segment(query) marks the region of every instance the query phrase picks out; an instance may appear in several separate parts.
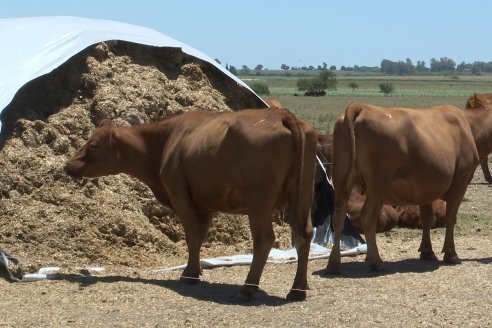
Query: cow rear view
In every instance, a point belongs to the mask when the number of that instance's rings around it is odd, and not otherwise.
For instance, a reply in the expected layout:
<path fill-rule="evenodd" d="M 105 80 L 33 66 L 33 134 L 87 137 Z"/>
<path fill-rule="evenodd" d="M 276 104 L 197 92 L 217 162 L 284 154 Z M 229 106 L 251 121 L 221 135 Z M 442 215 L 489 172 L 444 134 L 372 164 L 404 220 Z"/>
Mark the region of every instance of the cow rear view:
<path fill-rule="evenodd" d="M 300 121 L 286 110 L 278 108 L 221 113 L 200 111 L 185 113 L 154 124 L 143 125 L 130 128 L 116 127 L 107 122 L 93 132 L 88 141 L 67 163 L 66 171 L 73 176 L 95 177 L 103 175 L 125 173 L 134 176 L 149 186 L 159 201 L 174 210 L 183 224 L 189 253 L 188 263 L 180 279 L 188 283 L 197 283 L 202 273 L 200 265 L 200 250 L 216 212 L 248 214 L 253 242 L 253 261 L 245 283 L 235 298 L 239 300 L 249 300 L 257 289 L 270 250 L 275 240 L 272 224 L 273 212 L 289 206 L 294 213 L 291 225 L 295 238 L 295 244 L 298 254 L 298 267 L 292 288 L 287 297 L 292 300 L 302 300 L 306 298 L 307 282 L 307 266 L 312 229 L 310 215 L 313 191 L 316 149 L 316 134 L 310 126 Z"/>
<path fill-rule="evenodd" d="M 334 243 L 327 270 L 335 273 L 339 268 L 340 258 L 339 241 L 348 199 L 354 186 L 358 186 L 366 196 L 361 212 L 361 221 L 368 246 L 367 259 L 373 270 L 379 270 L 383 264 L 376 245 L 376 218 L 384 204 L 405 205 L 410 204 L 419 205 L 423 231 L 420 249 L 422 259 L 436 260 L 430 240 L 430 228 L 434 220 L 432 202 L 437 199 L 446 200 L 446 235 L 443 248 L 445 262 L 455 264 L 460 262 L 455 249 L 454 238 L 454 229 L 458 209 L 469 183 L 478 164 L 480 152 L 487 153 L 492 147 L 487 144 L 487 133 L 482 136 L 475 133 L 486 122 L 485 118 L 490 115 L 485 111 L 465 111 L 453 106 L 439 106 L 423 109 L 385 108 L 358 103 L 352 103 L 336 122 L 334 132 L 334 150 L 333 182 L 335 188 Z"/>

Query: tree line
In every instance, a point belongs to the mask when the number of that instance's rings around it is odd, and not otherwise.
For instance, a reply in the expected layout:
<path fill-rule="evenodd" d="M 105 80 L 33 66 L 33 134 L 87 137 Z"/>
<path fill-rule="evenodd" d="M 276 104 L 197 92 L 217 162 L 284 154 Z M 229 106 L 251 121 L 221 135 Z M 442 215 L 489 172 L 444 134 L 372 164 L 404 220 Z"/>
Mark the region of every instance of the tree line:
<path fill-rule="evenodd" d="M 418 61 L 414 64 L 410 58 L 404 60 L 394 61 L 386 59 L 382 60 L 379 66 L 340 66 L 338 70 L 342 71 L 368 73 L 381 73 L 389 75 L 407 75 L 418 74 L 441 73 L 467 73 L 477 75 L 484 73 L 492 73 L 492 61 L 487 62 L 479 61 L 475 61 L 472 63 L 465 63 L 464 61 L 457 65 L 453 59 L 446 57 L 437 58 L 431 58 L 429 67 L 424 61 Z M 285 64 L 280 65 L 280 69 L 284 71 L 284 75 L 290 75 L 289 72 L 296 71 L 336 71 L 337 67 L 334 65 L 329 66 L 324 61 L 321 65 L 313 66 L 289 66 Z M 268 72 L 263 65 L 259 64 L 254 68 L 250 68 L 245 64 L 239 69 L 232 65 L 226 64 L 226 69 L 235 75 L 241 76 L 252 75 L 261 75 Z"/>

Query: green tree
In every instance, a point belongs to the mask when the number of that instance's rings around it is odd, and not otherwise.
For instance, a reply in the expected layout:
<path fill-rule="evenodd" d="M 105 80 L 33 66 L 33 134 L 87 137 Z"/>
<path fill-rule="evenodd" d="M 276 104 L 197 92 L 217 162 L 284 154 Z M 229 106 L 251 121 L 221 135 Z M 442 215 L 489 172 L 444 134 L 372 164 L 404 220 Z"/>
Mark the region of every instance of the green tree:
<path fill-rule="evenodd" d="M 323 90 L 326 89 L 331 90 L 335 90 L 337 86 L 338 82 L 336 76 L 337 76 L 335 72 L 333 71 L 324 71 L 320 73 L 319 78 L 322 82 L 322 86 L 324 86 Z"/>
<path fill-rule="evenodd" d="M 270 95 L 270 91 L 268 85 L 264 84 L 266 83 L 259 82 L 255 82 L 250 85 L 250 86 L 252 90 L 256 93 L 260 95 Z"/>
<path fill-rule="evenodd" d="M 349 83 L 348 86 L 352 88 L 353 91 L 359 87 L 358 83 L 355 81 L 353 81 Z"/>
<path fill-rule="evenodd" d="M 385 96 L 387 96 L 393 93 L 394 89 L 394 87 L 392 83 L 381 83 L 379 84 L 380 92 L 384 93 Z"/>
<path fill-rule="evenodd" d="M 298 79 L 297 84 L 298 90 L 301 91 L 313 92 L 318 95 L 324 95 L 326 89 L 331 90 L 335 90 L 338 82 L 336 78 L 336 74 L 332 71 L 322 71 L 318 77 L 312 78 L 302 78 Z"/>
<path fill-rule="evenodd" d="M 229 70 L 233 75 L 238 76 L 238 72 L 236 68 L 232 65 L 230 65 L 229 68 Z"/>

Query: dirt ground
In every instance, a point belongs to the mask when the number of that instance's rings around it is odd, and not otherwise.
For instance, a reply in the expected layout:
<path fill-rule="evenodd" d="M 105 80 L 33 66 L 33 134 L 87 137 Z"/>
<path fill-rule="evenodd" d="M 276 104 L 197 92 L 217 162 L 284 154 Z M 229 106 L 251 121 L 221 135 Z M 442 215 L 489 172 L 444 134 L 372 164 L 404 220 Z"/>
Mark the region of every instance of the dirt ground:
<path fill-rule="evenodd" d="M 26 283 L 10 283 L 0 278 L 0 327 L 232 327 L 270 327 L 289 326 L 328 327 L 490 327 L 492 323 L 492 204 L 492 187 L 483 183 L 482 173 L 477 171 L 460 210 L 461 215 L 456 228 L 456 247 L 463 264 L 452 266 L 418 260 L 418 247 L 421 235 L 419 230 L 399 228 L 378 235 L 379 252 L 386 263 L 383 272 L 373 273 L 364 261 L 364 255 L 342 258 L 342 271 L 340 275 L 328 275 L 324 273 L 327 260 L 314 260 L 309 263 L 308 280 L 311 288 L 306 302 L 290 303 L 285 301 L 295 273 L 295 264 L 267 264 L 261 282 L 262 293 L 257 295 L 251 303 L 237 304 L 228 301 L 236 293 L 247 275 L 248 266 L 224 267 L 204 270 L 203 281 L 196 285 L 186 285 L 179 282 L 180 270 L 154 272 L 155 267 L 116 265 L 107 265 L 104 272 L 88 274 L 86 266 L 80 265 L 75 272 L 60 275 L 57 279 Z M 237 253 L 237 245 L 204 248 L 204 257 L 227 253 Z M 160 266 L 168 267 L 186 262 L 186 253 L 168 257 L 162 255 Z M 438 256 L 444 240 L 444 228 L 432 230 L 433 245 Z M 130 257 L 132 253 L 123 248 L 120 255 Z M 284 237 L 289 232 L 285 230 L 278 233 Z"/>
<path fill-rule="evenodd" d="M 308 279 L 311 289 L 305 302 L 291 303 L 284 301 L 295 275 L 295 264 L 267 264 L 261 282 L 263 291 L 249 304 L 236 304 L 229 302 L 246 278 L 248 266 L 226 267 L 205 270 L 202 283 L 191 286 L 178 282 L 181 271 L 152 271 L 158 267 L 168 267 L 186 263 L 187 254 L 182 230 L 176 217 L 157 203 L 146 187 L 128 176 L 109 177 L 81 182 L 73 181 L 62 172 L 63 163 L 84 141 L 101 118 L 109 117 L 123 126 L 135 121 L 150 122 L 180 112 L 199 108 L 217 111 L 259 106 L 245 91 L 227 83 L 205 63 L 198 63 L 172 49 L 165 52 L 124 43 L 109 42 L 88 49 L 54 72 L 26 86 L 2 114 L 3 129 L 0 138 L 0 247 L 18 258 L 20 264 L 12 268 L 18 274 L 33 272 L 42 266 L 57 265 L 64 267 L 56 279 L 25 283 L 11 283 L 0 276 L 0 327 L 226 327 L 329 326 L 386 327 L 403 326 L 416 327 L 457 326 L 488 327 L 492 325 L 492 269 L 492 187 L 483 183 L 481 172 L 477 172 L 460 209 L 461 217 L 456 229 L 457 250 L 464 263 L 454 266 L 417 260 L 420 231 L 400 228 L 378 235 L 380 254 L 387 264 L 382 272 L 371 272 L 362 255 L 343 259 L 342 274 L 325 275 L 326 259 L 309 262 Z M 248 253 L 252 249 L 246 218 L 238 216 L 219 216 L 202 251 L 202 257 Z M 279 220 L 274 221 L 281 248 L 286 248 L 290 240 L 290 230 Z M 438 254 L 443 244 L 444 229 L 438 228 L 432 233 L 435 250 Z M 88 271 L 91 266 L 104 267 L 102 272 Z"/>

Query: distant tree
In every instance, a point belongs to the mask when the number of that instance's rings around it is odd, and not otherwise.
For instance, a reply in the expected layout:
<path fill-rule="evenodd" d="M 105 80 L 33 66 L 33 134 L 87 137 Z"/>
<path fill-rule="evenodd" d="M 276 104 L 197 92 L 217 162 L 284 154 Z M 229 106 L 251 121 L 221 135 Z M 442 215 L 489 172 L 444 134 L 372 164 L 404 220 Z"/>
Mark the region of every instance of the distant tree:
<path fill-rule="evenodd" d="M 385 96 L 387 96 L 393 93 L 394 89 L 394 87 L 392 83 L 381 83 L 379 84 L 380 92 L 384 93 Z"/>
<path fill-rule="evenodd" d="M 238 76 L 238 72 L 236 68 L 232 65 L 230 65 L 229 68 L 229 70 L 233 75 Z"/>
<path fill-rule="evenodd" d="M 263 65 L 259 64 L 255 67 L 255 70 L 261 71 L 263 69 Z"/>
<path fill-rule="evenodd" d="M 347 85 L 353 89 L 353 91 L 359 87 L 358 83 L 355 81 L 353 81 L 351 82 Z"/>
<path fill-rule="evenodd" d="M 270 95 L 270 91 L 268 86 L 264 83 L 260 82 L 255 82 L 250 85 L 250 86 L 252 90 L 256 93 L 260 95 Z"/>
<path fill-rule="evenodd" d="M 331 90 L 336 89 L 337 83 L 336 74 L 331 71 L 324 70 L 320 73 L 318 77 L 310 78 L 300 78 L 297 82 L 297 86 L 299 91 L 306 91 L 306 93 L 310 93 L 314 95 L 322 95 L 326 94 L 325 89 Z"/>
<path fill-rule="evenodd" d="M 417 63 L 415 67 L 415 70 L 419 72 L 423 72 L 427 70 L 427 68 L 425 66 L 425 61 L 417 61 Z"/>
<path fill-rule="evenodd" d="M 327 69 L 327 65 L 328 66 L 326 62 L 323 62 L 322 65 L 323 69 Z"/>
<path fill-rule="evenodd" d="M 340 68 L 340 70 L 345 71 L 347 69 L 345 65 L 344 67 L 343 64 Z"/>
<path fill-rule="evenodd" d="M 312 83 L 311 80 L 313 79 L 303 78 L 299 78 L 297 81 L 297 87 L 299 91 L 308 91 L 311 87 Z"/>
<path fill-rule="evenodd" d="M 326 89 L 332 90 L 336 89 L 337 85 L 338 82 L 336 76 L 338 75 L 332 71 L 324 71 L 322 72 L 321 72 L 319 77 L 323 82 L 326 86 Z"/>
<path fill-rule="evenodd" d="M 285 64 L 282 64 L 281 67 L 282 70 L 289 70 L 289 66 Z"/>
<path fill-rule="evenodd" d="M 239 73 L 239 75 L 249 75 L 251 74 L 250 70 L 247 65 L 242 65 L 242 67 Z"/>
<path fill-rule="evenodd" d="M 451 59 L 447 57 L 441 57 L 439 61 L 435 58 L 431 58 L 431 62 L 430 67 L 431 71 L 436 72 L 454 71 L 455 69 L 456 63 Z"/>
<path fill-rule="evenodd" d="M 336 66 L 335 65 L 331 65 L 333 66 L 330 66 L 329 70 L 334 71 L 336 70 Z"/>
<path fill-rule="evenodd" d="M 215 61 L 219 64 L 221 64 L 221 61 L 217 58 L 215 58 Z"/>

